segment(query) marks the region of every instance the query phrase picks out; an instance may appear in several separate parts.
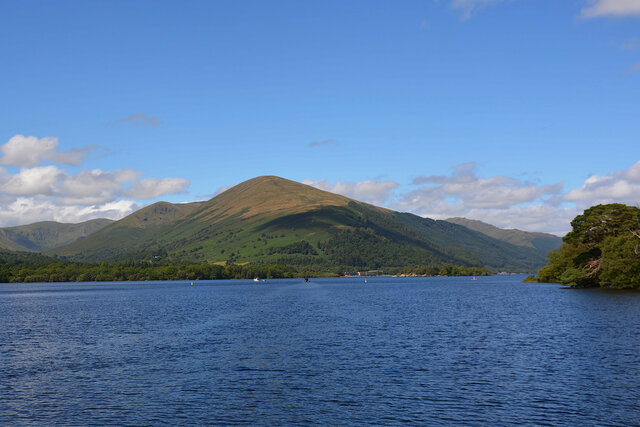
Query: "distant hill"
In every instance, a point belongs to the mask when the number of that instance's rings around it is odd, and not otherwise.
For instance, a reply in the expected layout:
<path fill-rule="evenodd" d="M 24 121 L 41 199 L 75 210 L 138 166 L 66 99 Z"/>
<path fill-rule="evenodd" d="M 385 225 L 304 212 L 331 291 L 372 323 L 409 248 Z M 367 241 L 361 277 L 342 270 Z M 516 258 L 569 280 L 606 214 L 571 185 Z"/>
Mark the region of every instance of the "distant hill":
<path fill-rule="evenodd" d="M 156 234 L 162 234 L 168 230 L 167 226 L 171 225 L 177 220 L 200 206 L 202 202 L 179 204 L 174 204 L 166 202 L 158 202 L 141 209 L 118 221 L 112 223 L 96 232 L 89 238 L 74 242 L 68 245 L 50 250 L 48 254 L 70 256 L 75 259 L 92 261 L 113 260 L 120 260 L 130 257 L 136 259 L 142 258 L 133 252 L 144 251 L 149 245 L 148 241 Z"/>
<path fill-rule="evenodd" d="M 546 253 L 561 246 L 562 242 L 562 238 L 551 234 L 535 232 L 527 232 L 515 229 L 501 229 L 489 224 L 476 220 L 472 220 L 464 218 L 456 217 L 445 220 L 455 224 L 461 225 L 499 240 L 505 241 L 514 245 L 533 248 Z"/>
<path fill-rule="evenodd" d="M 77 241 L 97 231 L 114 222 L 108 219 L 95 219 L 84 222 L 75 224 L 62 223 L 50 221 L 39 222 L 28 225 L 0 228 L 0 249 L 4 249 L 16 251 L 42 252 Z"/>
<path fill-rule="evenodd" d="M 246 181 L 205 202 L 178 205 L 162 202 L 149 206 L 122 219 L 81 240 L 48 252 L 71 259 L 91 261 L 137 259 L 160 260 L 173 262 L 246 263 L 279 263 L 297 265 L 372 268 L 450 263 L 469 266 L 484 266 L 496 270 L 533 272 L 545 263 L 545 254 L 535 247 L 518 246 L 453 223 L 422 218 L 418 216 L 377 207 L 282 178 L 271 176 L 263 176 Z"/>

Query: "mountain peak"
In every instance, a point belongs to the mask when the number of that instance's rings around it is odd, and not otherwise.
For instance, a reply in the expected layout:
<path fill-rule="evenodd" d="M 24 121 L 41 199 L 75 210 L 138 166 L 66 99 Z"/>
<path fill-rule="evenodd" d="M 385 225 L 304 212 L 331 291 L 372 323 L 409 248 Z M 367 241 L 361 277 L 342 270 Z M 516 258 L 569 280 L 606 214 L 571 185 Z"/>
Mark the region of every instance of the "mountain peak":
<path fill-rule="evenodd" d="M 305 212 L 321 206 L 343 206 L 348 204 L 351 199 L 304 184 L 276 176 L 266 175 L 247 180 L 227 190 L 208 201 L 205 207 L 195 214 L 197 217 L 206 218 L 237 215 L 246 218 L 256 215 L 270 215 L 286 213 L 291 214 Z M 224 212 L 220 208 L 224 206 Z"/>

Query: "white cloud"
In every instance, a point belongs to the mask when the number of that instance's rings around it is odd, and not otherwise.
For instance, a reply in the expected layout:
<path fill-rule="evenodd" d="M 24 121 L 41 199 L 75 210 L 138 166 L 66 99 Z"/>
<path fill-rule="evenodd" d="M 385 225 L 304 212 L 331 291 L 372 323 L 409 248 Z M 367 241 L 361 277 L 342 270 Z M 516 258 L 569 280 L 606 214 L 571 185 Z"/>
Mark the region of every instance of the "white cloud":
<path fill-rule="evenodd" d="M 64 172 L 60 170 L 55 166 L 43 166 L 32 168 L 22 168 L 19 173 L 12 175 L 5 172 L 0 178 L 0 191 L 10 195 L 23 196 L 53 196 L 56 192 L 57 185 L 65 176 Z"/>
<path fill-rule="evenodd" d="M 640 199 L 640 160 L 626 170 L 616 172 L 602 176 L 597 175 L 593 175 L 587 178 L 581 187 L 570 191 L 564 196 L 565 200 L 577 203 L 582 208 L 598 204 L 615 203 L 637 204 Z"/>
<path fill-rule="evenodd" d="M 129 197 L 136 199 L 153 199 L 165 194 L 175 194 L 183 192 L 187 189 L 190 184 L 188 180 L 181 178 L 165 178 L 161 179 L 153 178 L 147 178 L 142 180 L 135 182 L 132 188 L 125 193 Z"/>
<path fill-rule="evenodd" d="M 81 164 L 90 152 L 97 148 L 93 146 L 61 152 L 57 151 L 58 143 L 58 138 L 50 137 L 39 138 L 32 136 L 16 135 L 0 147 L 2 154 L 0 158 L 0 164 L 19 167 L 28 167 L 35 166 L 44 162 L 48 161 L 56 163 L 71 165 L 77 165 Z"/>
<path fill-rule="evenodd" d="M 450 176 L 429 176 L 416 178 L 413 183 L 421 187 L 402 196 L 390 207 L 397 210 L 411 212 L 419 215 L 436 219 L 444 219 L 457 216 L 484 221 L 502 228 L 516 228 L 529 231 L 549 232 L 561 235 L 569 231 L 571 220 L 585 209 L 596 204 L 617 203 L 636 205 L 640 199 L 640 160 L 627 169 L 602 176 L 594 175 L 587 178 L 581 187 L 562 193 L 562 182 L 551 185 L 540 185 L 508 177 L 498 176 L 483 178 L 476 176 L 475 163 L 467 163 L 458 166 Z"/>
<path fill-rule="evenodd" d="M 622 175 L 625 179 L 635 183 L 640 183 L 640 160 L 626 170 L 622 172 Z"/>
<path fill-rule="evenodd" d="M 551 185 L 541 185 L 503 176 L 484 178 L 476 176 L 476 163 L 464 163 L 455 168 L 450 176 L 424 176 L 416 178 L 413 183 L 420 187 L 405 194 L 395 194 L 400 185 L 393 181 L 381 181 L 339 182 L 332 184 L 326 180 L 304 180 L 305 184 L 380 206 L 385 205 L 395 210 L 412 213 L 429 218 L 442 219 L 458 216 L 484 221 L 502 228 L 515 228 L 531 231 L 551 232 L 561 235 L 568 231 L 569 223 L 579 212 L 577 208 L 555 206 L 553 202 L 560 197 L 562 183 Z"/>
<path fill-rule="evenodd" d="M 562 182 L 554 185 L 539 185 L 518 180 L 514 178 L 499 176 L 487 178 L 476 177 L 476 163 L 465 163 L 456 167 L 452 176 L 435 176 L 419 177 L 414 179 L 414 183 L 423 186 L 405 196 L 404 202 L 412 201 L 412 205 L 419 204 L 421 209 L 428 209 L 436 201 L 442 201 L 451 206 L 458 204 L 463 205 L 465 209 L 478 208 L 482 209 L 499 208 L 507 208 L 512 206 L 535 201 L 544 196 L 558 195 L 561 190 Z"/>
<path fill-rule="evenodd" d="M 27 137 L 22 135 L 16 135 L 6 143 L 0 147 L 0 151 L 4 153 L 0 160 L 1 164 L 22 167 L 34 166 L 51 157 L 55 150 L 58 144 L 57 138 L 46 137 L 39 139 L 32 136 Z"/>
<path fill-rule="evenodd" d="M 459 216 L 464 216 L 471 219 L 475 219 L 506 229 L 517 229 L 535 232 L 535 231 L 555 234 L 562 237 L 570 228 L 570 223 L 576 215 L 582 213 L 582 210 L 572 207 L 559 208 L 554 206 L 539 204 L 524 206 L 515 206 L 508 209 L 472 209 Z M 441 218 L 445 219 L 451 216 L 442 216 Z"/>
<path fill-rule="evenodd" d="M 22 168 L 17 174 L 9 174 L 4 168 L 0 168 L 0 196 L 7 200 L 13 200 L 17 197 L 33 197 L 41 200 L 50 199 L 60 206 L 80 205 L 84 206 L 101 205 L 114 202 L 121 198 L 146 199 L 153 199 L 168 194 L 175 194 L 184 192 L 190 184 L 188 180 L 181 178 L 150 178 L 140 179 L 142 172 L 131 169 L 123 169 L 110 172 L 97 169 L 82 171 L 74 175 L 70 175 L 54 166 L 42 166 L 31 168 Z"/>
<path fill-rule="evenodd" d="M 588 7 L 582 8 L 581 15 L 586 18 L 592 18 L 604 16 L 614 16 L 623 17 L 627 16 L 636 17 L 640 17 L 640 0 L 594 0 L 596 1 L 591 1 L 592 5 Z"/>
<path fill-rule="evenodd" d="M 20 167 L 19 171 L 13 173 L 11 168 L 0 167 L 0 227 L 46 220 L 52 220 L 66 222 L 78 222 L 93 218 L 102 217 L 117 219 L 129 213 L 140 204 L 135 200 L 150 200 L 164 195 L 184 192 L 190 184 L 188 180 L 181 178 L 142 178 L 142 172 L 132 169 L 121 169 L 113 171 L 103 171 L 99 169 L 85 169 L 71 175 L 59 166 L 51 165 L 42 166 L 38 164 L 47 161 L 75 165 L 81 163 L 92 148 L 66 151 L 57 151 L 58 139 L 50 137 L 40 138 L 16 135 L 0 148 L 3 154 L 0 160 L 0 164 Z"/>
<path fill-rule="evenodd" d="M 392 181 L 376 181 L 368 180 L 357 182 L 345 182 L 337 181 L 336 184 L 332 184 L 324 180 L 306 180 L 302 183 L 327 191 L 339 194 L 361 201 L 377 205 L 383 205 L 389 200 L 391 192 L 400 185 Z"/>
<path fill-rule="evenodd" d="M 106 203 L 112 201 L 121 196 L 125 193 L 124 185 L 132 183 L 142 175 L 141 172 L 130 169 L 123 169 L 110 172 L 106 172 L 99 169 L 92 170 L 84 170 L 72 176 L 68 176 L 60 185 L 58 195 L 58 202 L 65 205 L 88 205 Z"/>
<path fill-rule="evenodd" d="M 34 222 L 50 220 L 67 223 L 76 223 L 98 218 L 120 219 L 141 207 L 135 201 L 127 200 L 123 200 L 92 206 L 60 206 L 49 200 L 45 201 L 41 201 L 34 198 L 20 197 L 15 200 L 11 203 L 4 205 L 0 205 L 0 223 L 3 226 L 10 226 L 34 223 Z"/>

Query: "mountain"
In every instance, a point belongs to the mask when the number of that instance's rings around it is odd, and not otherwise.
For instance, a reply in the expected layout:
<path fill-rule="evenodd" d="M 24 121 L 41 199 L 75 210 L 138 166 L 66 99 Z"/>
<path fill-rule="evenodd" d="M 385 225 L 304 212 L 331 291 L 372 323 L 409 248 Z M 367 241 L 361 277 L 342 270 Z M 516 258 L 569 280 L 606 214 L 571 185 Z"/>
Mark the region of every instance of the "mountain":
<path fill-rule="evenodd" d="M 134 252 L 145 250 L 144 242 L 156 234 L 161 234 L 176 221 L 199 207 L 203 202 L 197 202 L 181 204 L 174 204 L 166 202 L 158 202 L 139 210 L 118 221 L 112 223 L 96 232 L 89 237 L 62 247 L 58 247 L 46 253 L 50 255 L 68 256 L 78 260 L 96 261 L 109 260 L 121 260 L 125 258 L 140 259 Z"/>
<path fill-rule="evenodd" d="M 494 270 L 517 271 L 534 271 L 545 263 L 545 254 L 535 248 L 517 246 L 453 223 L 431 220 L 374 206 L 278 177 L 264 176 L 246 181 L 205 202 L 178 205 L 162 202 L 149 206 L 122 219 L 81 240 L 48 252 L 71 259 L 92 261 L 133 259 L 164 260 L 172 262 L 247 263 L 278 263 L 313 266 L 351 266 L 361 268 L 377 268 L 450 263 L 471 266 L 485 266 Z"/>
<path fill-rule="evenodd" d="M 55 222 L 51 221 L 39 222 L 28 225 L 0 228 L 0 249 L 6 249 L 14 251 L 21 251 L 40 252 L 45 251 L 77 241 L 97 231 L 114 222 L 108 219 L 94 219 L 82 223 L 72 224 Z"/>
<path fill-rule="evenodd" d="M 476 220 L 472 220 L 464 218 L 457 217 L 447 219 L 446 221 L 467 227 L 468 228 L 477 231 L 494 238 L 500 240 L 519 246 L 534 248 L 546 253 L 561 246 L 562 242 L 562 238 L 551 234 L 535 232 L 527 232 L 515 229 L 501 229 L 489 224 Z"/>

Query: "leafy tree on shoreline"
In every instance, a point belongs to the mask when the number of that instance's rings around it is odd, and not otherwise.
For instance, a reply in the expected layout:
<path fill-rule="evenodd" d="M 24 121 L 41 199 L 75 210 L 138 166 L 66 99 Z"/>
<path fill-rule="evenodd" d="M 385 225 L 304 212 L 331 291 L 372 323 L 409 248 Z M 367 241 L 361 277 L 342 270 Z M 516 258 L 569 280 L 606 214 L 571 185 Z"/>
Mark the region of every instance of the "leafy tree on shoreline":
<path fill-rule="evenodd" d="M 640 287 L 640 209 L 622 204 L 595 205 L 571 221 L 572 229 L 563 239 L 563 246 L 549 253 L 549 264 L 538 272 L 537 278 L 538 282 L 555 282 L 574 287 L 599 287 L 636 288 Z"/>

